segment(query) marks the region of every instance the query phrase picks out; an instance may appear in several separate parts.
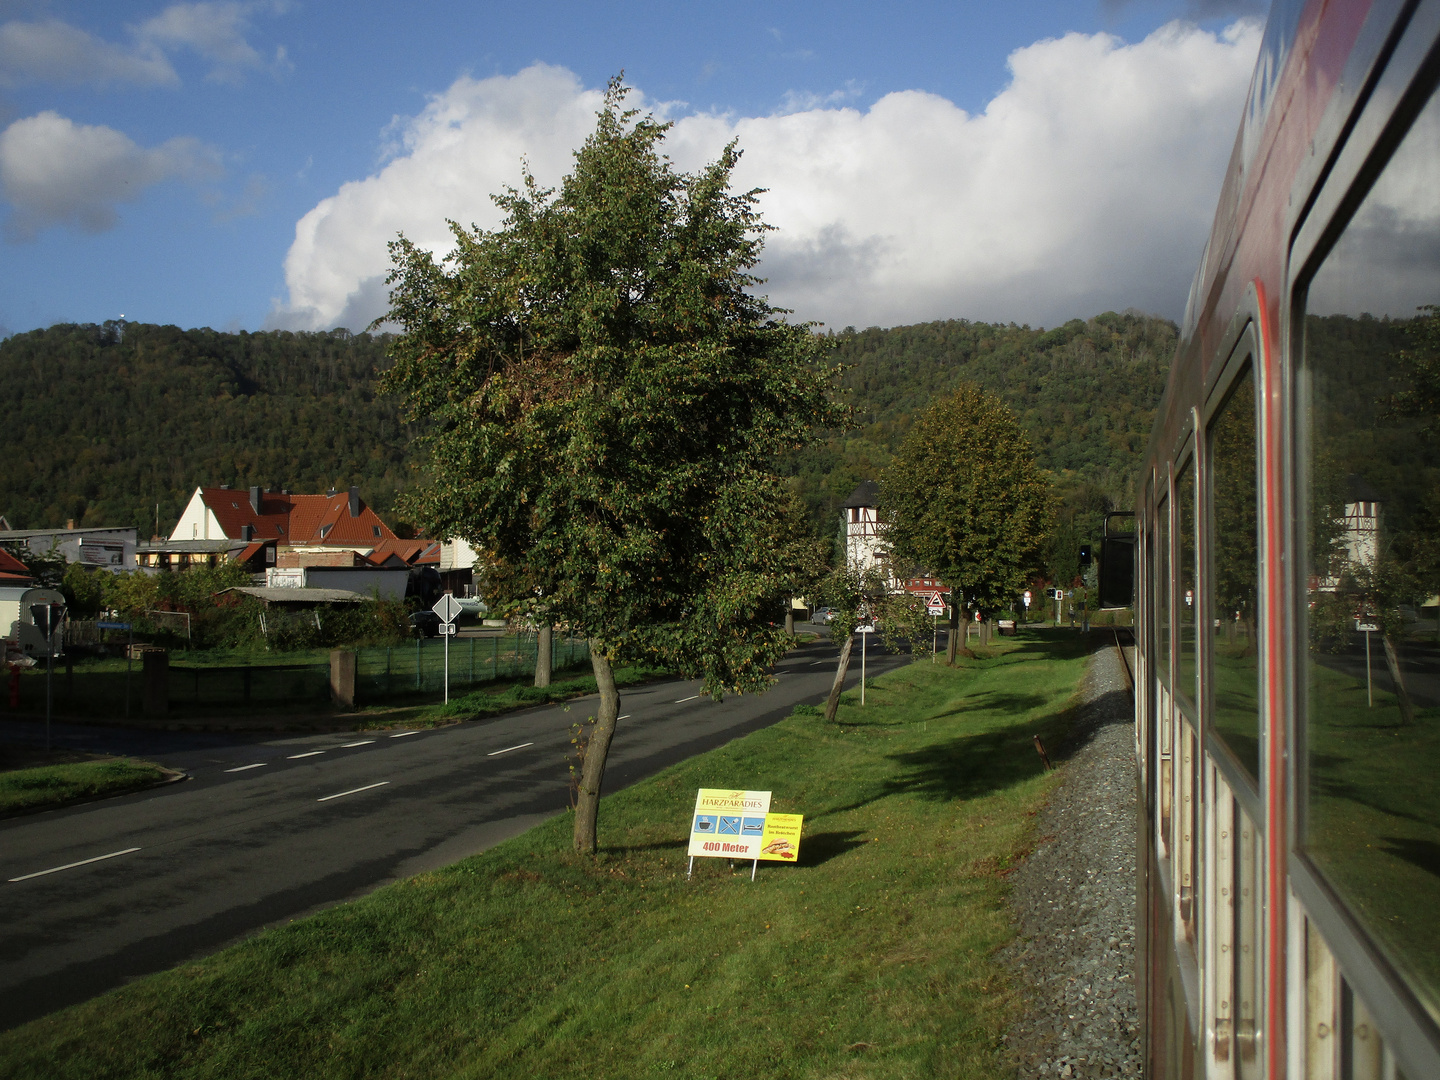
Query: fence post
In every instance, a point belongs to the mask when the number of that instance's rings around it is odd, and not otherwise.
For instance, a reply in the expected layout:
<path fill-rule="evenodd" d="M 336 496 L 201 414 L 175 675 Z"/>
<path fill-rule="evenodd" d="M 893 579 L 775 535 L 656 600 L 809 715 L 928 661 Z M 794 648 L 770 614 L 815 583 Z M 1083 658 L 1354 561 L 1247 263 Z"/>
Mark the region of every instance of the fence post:
<path fill-rule="evenodd" d="M 391 675 L 392 671 L 392 647 L 386 646 L 386 660 L 385 685 L 387 695 L 392 689 Z"/>
<path fill-rule="evenodd" d="M 422 685 L 422 653 L 421 651 L 422 639 L 417 636 L 416 643 L 416 690 L 421 689 Z"/>
<path fill-rule="evenodd" d="M 469 683 L 473 686 L 475 682 L 475 637 L 469 638 Z"/>
<path fill-rule="evenodd" d="M 332 701 L 338 705 L 354 708 L 356 704 L 356 695 L 355 691 L 357 664 L 357 653 L 350 650 L 333 650 L 330 655 L 330 690 Z"/>
<path fill-rule="evenodd" d="M 492 639 L 492 647 L 491 682 L 498 680 L 498 651 L 499 635 Z"/>

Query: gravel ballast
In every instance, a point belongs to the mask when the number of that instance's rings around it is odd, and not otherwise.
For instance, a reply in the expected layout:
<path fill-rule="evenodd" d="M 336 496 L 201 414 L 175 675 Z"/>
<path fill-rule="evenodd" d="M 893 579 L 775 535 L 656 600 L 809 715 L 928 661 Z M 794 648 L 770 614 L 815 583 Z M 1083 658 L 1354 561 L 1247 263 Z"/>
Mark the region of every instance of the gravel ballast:
<path fill-rule="evenodd" d="M 1005 1035 L 1006 1054 L 1020 1077 L 1083 1078 L 1140 1076 L 1141 1059 L 1135 987 L 1135 766 L 1133 707 L 1121 657 L 1112 643 L 1097 650 L 1088 668 L 1060 784 L 1038 817 L 1035 850 L 1012 876 L 1011 908 L 1022 936 L 1002 954 L 1023 994 L 1024 1013 Z"/>

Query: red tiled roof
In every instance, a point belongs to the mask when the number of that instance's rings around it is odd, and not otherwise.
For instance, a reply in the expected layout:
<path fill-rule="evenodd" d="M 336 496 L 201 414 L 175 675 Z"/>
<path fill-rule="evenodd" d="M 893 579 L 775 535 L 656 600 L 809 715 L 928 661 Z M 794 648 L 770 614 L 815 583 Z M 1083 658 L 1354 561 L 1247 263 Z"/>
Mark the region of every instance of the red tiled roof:
<path fill-rule="evenodd" d="M 374 563 L 382 563 L 393 555 L 409 565 L 439 565 L 440 545 L 437 541 L 422 539 L 391 539 L 378 542 L 368 558 Z"/>
<path fill-rule="evenodd" d="M 267 492 L 260 495 L 260 512 L 256 513 L 250 502 L 248 490 L 207 487 L 200 489 L 203 502 L 214 514 L 227 538 L 240 540 L 243 526 L 251 525 L 255 541 L 273 539 L 288 545 L 319 545 L 369 548 L 396 536 L 362 499 L 357 517 L 349 515 L 349 494 L 321 495 L 299 495 Z"/>
<path fill-rule="evenodd" d="M 33 576 L 26 565 L 7 551 L 0 549 L 0 579 L 17 581 L 21 580 L 29 582 Z"/>

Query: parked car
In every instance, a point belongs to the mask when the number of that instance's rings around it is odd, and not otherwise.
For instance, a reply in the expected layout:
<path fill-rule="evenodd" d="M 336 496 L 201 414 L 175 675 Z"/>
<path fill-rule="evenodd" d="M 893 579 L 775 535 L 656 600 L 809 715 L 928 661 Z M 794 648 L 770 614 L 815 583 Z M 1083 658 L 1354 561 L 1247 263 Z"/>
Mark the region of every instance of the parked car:
<path fill-rule="evenodd" d="M 409 615 L 409 623 L 414 633 L 419 637 L 435 637 L 439 635 L 439 629 L 441 622 L 440 616 L 430 609 L 421 609 Z"/>
<path fill-rule="evenodd" d="M 832 621 L 836 614 L 835 609 L 828 607 L 819 607 L 814 610 L 811 615 L 810 622 L 818 624 L 828 624 Z"/>

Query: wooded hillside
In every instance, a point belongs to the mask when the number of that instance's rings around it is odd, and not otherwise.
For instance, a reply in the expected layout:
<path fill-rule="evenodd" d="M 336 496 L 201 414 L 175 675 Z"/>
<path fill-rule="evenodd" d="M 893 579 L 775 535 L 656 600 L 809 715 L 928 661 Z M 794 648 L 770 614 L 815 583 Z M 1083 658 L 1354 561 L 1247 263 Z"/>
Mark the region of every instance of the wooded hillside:
<path fill-rule="evenodd" d="M 375 373 L 386 365 L 384 335 L 330 333 L 230 333 L 131 323 L 53 326 L 0 341 L 0 379 L 8 405 L 0 434 L 0 509 L 18 529 L 76 524 L 136 525 L 146 537 L 154 530 L 158 502 L 161 531 L 169 531 L 196 485 L 228 483 L 312 491 L 356 485 L 389 522 L 396 493 L 423 480 L 410 461 L 414 430 L 399 424 L 396 403 L 375 393 Z M 1048 330 L 957 320 L 831 335 L 855 423 L 849 430 L 828 432 L 783 465 L 806 498 L 817 531 L 832 532 L 839 504 L 860 480 L 877 476 L 919 410 L 964 379 L 975 382 L 1010 404 L 1037 450 L 1040 466 L 1052 474 L 1075 506 L 1127 500 L 1175 345 L 1175 325 L 1142 315 L 1108 313 Z"/>

